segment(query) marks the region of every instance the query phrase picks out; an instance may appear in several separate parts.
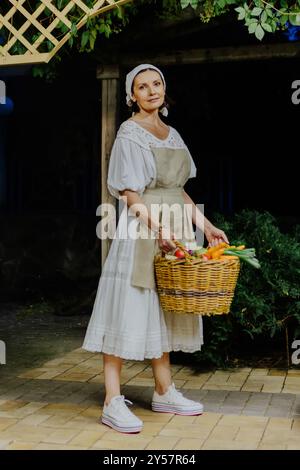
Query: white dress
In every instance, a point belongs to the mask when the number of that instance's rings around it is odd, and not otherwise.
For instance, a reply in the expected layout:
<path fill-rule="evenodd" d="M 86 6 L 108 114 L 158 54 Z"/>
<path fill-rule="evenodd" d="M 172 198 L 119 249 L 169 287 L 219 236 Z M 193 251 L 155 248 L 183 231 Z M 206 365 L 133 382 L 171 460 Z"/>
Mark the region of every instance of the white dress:
<path fill-rule="evenodd" d="M 91 317 L 87 329 L 82 348 L 94 352 L 102 352 L 130 360 L 141 360 L 161 357 L 163 353 L 173 351 L 194 352 L 201 349 L 203 342 L 203 328 L 201 316 L 190 314 L 165 314 L 161 307 L 156 289 L 151 289 L 132 286 L 130 282 L 133 265 L 135 241 L 133 238 L 126 238 L 128 224 L 136 224 L 138 219 L 128 214 L 128 207 L 120 200 L 123 209 L 119 219 L 116 232 L 102 270 Z M 169 125 L 170 131 L 166 140 L 159 139 L 132 120 L 123 121 L 118 131 L 112 150 L 110 158 L 107 183 L 109 191 L 115 198 L 120 199 L 119 191 L 130 189 L 137 192 L 141 195 L 146 187 L 156 175 L 155 160 L 150 147 L 187 148 L 179 133 Z M 190 177 L 196 177 L 196 167 L 189 152 L 191 162 L 191 170 Z"/>

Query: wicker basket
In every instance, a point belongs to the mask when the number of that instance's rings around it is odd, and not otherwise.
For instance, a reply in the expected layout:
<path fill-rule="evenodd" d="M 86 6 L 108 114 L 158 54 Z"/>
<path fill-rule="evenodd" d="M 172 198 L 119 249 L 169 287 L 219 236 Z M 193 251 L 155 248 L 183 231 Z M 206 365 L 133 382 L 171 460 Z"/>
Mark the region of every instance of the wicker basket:
<path fill-rule="evenodd" d="M 156 282 L 158 293 L 163 311 L 165 312 L 178 313 L 186 313 L 202 315 L 212 315 L 225 314 L 229 313 L 240 269 L 240 262 L 238 258 L 219 260 L 213 260 L 205 261 L 200 258 L 192 259 L 187 259 L 169 260 L 160 254 L 155 256 L 154 263 Z"/>

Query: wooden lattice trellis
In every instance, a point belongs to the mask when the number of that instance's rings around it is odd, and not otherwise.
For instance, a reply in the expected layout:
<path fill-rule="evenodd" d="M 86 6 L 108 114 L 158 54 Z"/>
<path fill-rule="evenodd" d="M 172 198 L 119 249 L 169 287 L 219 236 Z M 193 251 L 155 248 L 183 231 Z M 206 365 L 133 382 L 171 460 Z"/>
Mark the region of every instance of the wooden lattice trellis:
<path fill-rule="evenodd" d="M 0 66 L 7 65 L 35 63 L 47 63 L 65 43 L 70 37 L 75 24 L 77 31 L 86 23 L 88 19 L 133 0 L 66 0 L 62 1 L 46 0 L 0 0 Z M 74 24 L 73 16 L 74 9 L 76 9 L 76 16 L 77 20 Z"/>

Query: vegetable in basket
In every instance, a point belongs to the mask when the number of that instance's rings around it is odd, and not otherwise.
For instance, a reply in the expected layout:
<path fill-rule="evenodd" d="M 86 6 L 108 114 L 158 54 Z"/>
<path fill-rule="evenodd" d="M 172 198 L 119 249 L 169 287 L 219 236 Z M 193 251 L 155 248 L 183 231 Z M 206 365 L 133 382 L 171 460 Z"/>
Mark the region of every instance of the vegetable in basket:
<path fill-rule="evenodd" d="M 184 259 L 182 258 L 190 259 L 201 258 L 205 261 L 214 260 L 226 260 L 236 258 L 246 262 L 252 266 L 258 269 L 260 268 L 260 263 L 256 257 L 255 248 L 246 248 L 245 245 L 236 246 L 234 245 L 228 245 L 227 243 L 223 242 L 213 247 L 208 248 L 198 247 L 193 250 L 188 250 L 184 245 L 184 244 L 178 241 L 175 241 L 177 247 L 175 251 L 171 254 L 167 255 L 167 259 Z"/>

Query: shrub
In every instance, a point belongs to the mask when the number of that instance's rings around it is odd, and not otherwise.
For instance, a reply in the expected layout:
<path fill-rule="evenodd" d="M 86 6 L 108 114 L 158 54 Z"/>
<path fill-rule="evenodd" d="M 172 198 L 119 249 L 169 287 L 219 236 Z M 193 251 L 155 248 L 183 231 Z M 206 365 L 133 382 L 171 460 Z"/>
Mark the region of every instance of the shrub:
<path fill-rule="evenodd" d="M 224 366 L 229 362 L 235 348 L 242 350 L 241 344 L 248 337 L 252 340 L 250 344 L 252 348 L 260 342 L 267 342 L 273 339 L 285 338 L 289 365 L 289 353 L 290 343 L 300 335 L 300 286 L 299 282 L 300 266 L 300 226 L 296 227 L 293 233 L 283 233 L 279 228 L 275 218 L 268 212 L 261 213 L 256 211 L 245 210 L 226 221 L 222 215 L 215 215 L 215 224 L 224 230 L 230 239 L 230 243 L 235 245 L 244 244 L 248 247 L 256 247 L 256 253 L 261 265 L 261 270 L 256 270 L 243 262 L 230 314 L 219 317 L 204 317 L 204 345 L 201 352 L 194 353 L 196 362 L 209 361 L 218 366 Z"/>

